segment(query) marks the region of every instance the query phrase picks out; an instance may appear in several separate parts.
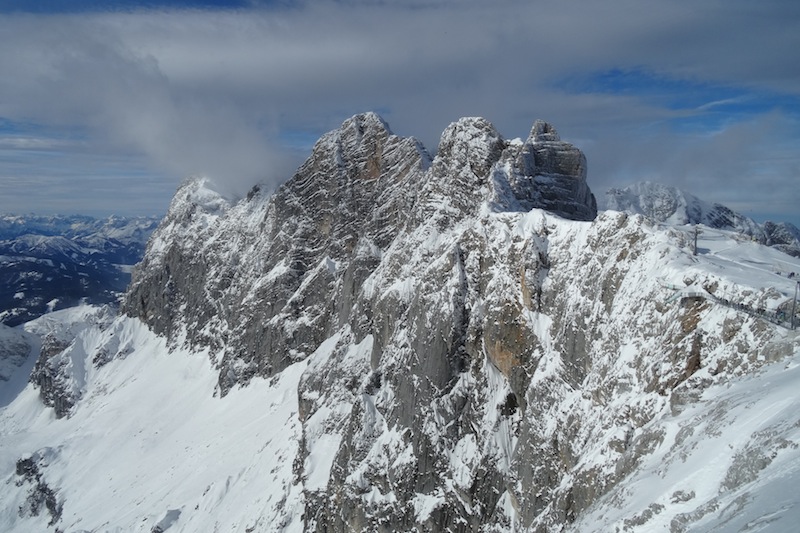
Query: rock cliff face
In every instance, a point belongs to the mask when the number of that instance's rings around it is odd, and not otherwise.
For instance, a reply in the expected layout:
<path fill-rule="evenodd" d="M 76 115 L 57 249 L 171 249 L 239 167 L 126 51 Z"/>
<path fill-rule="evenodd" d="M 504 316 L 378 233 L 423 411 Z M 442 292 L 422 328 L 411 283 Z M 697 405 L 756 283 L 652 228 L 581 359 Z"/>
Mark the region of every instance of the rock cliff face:
<path fill-rule="evenodd" d="M 434 159 L 413 139 L 396 137 L 376 114 L 355 116 L 321 139 L 296 175 L 270 197 L 255 187 L 245 200 L 231 204 L 199 179 L 183 184 L 136 272 L 122 308 L 174 342 L 207 348 L 219 371 L 218 390 L 222 395 L 258 376 L 272 376 L 295 364 L 306 365 L 297 390 L 302 439 L 294 463 L 294 483 L 302 486 L 306 531 L 483 531 L 517 529 L 557 531 L 567 528 L 666 438 L 650 424 L 658 414 L 680 409 L 708 385 L 789 353 L 792 348 L 774 343 L 772 330 L 749 318 L 715 315 L 704 300 L 666 306 L 657 274 L 672 273 L 668 283 L 699 284 L 757 303 L 786 306 L 786 295 L 746 291 L 693 268 L 688 253 L 681 250 L 682 235 L 657 233 L 643 217 L 614 213 L 596 216 L 596 203 L 586 184 L 586 161 L 578 149 L 560 140 L 551 125 L 538 121 L 525 142 L 508 142 L 485 119 L 465 118 L 446 128 Z"/>
<path fill-rule="evenodd" d="M 418 141 L 393 135 L 383 120 L 373 113 L 354 117 L 318 141 L 310 158 L 288 183 L 268 198 L 256 187 L 244 202 L 231 206 L 202 180 L 188 181 L 179 191 L 136 273 L 124 305 L 125 313 L 143 318 L 156 332 L 171 335 L 184 331 L 191 343 L 219 347 L 222 354 L 220 384 L 222 392 L 256 374 L 270 375 L 309 355 L 345 323 L 362 337 L 370 332 L 372 308 L 358 301 L 363 284 L 399 236 L 430 226 L 441 232 L 476 214 L 490 199 L 499 209 L 516 211 L 541 206 L 571 219 L 586 220 L 596 217 L 596 203 L 586 183 L 585 157 L 579 150 L 560 140 L 550 125 L 537 121 L 527 142 L 519 145 L 505 141 L 490 123 L 482 119 L 463 119 L 449 126 L 442 136 L 439 153 L 433 161 Z"/>

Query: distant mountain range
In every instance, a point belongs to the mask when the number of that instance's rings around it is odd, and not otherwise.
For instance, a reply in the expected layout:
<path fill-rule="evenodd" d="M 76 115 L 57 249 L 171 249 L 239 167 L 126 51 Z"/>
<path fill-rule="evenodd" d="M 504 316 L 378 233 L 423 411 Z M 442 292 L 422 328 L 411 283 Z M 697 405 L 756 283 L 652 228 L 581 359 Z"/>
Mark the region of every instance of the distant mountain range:
<path fill-rule="evenodd" d="M 81 302 L 94 303 L 113 303 L 129 284 L 131 266 L 141 259 L 148 238 L 160 220 L 155 217 L 112 217 L 103 219 L 81 216 L 0 215 L 0 322 L 9 326 L 14 326 L 35 318 L 48 311 L 74 306 Z"/>
<path fill-rule="evenodd" d="M 794 257 L 800 257 L 800 229 L 788 222 L 777 223 L 769 221 L 762 224 L 723 205 L 702 200 L 687 192 L 664 184 L 649 182 L 641 182 L 622 188 L 613 188 L 606 191 L 605 209 L 645 215 L 658 222 L 669 224 L 701 224 L 717 229 L 732 230 L 751 237 L 759 243 L 774 247 Z"/>

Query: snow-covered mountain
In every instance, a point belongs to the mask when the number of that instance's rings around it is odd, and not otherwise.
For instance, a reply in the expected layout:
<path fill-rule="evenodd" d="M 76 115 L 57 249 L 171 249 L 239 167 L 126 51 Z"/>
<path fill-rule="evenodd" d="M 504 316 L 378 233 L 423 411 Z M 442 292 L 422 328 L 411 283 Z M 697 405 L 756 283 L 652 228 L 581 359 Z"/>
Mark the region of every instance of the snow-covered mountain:
<path fill-rule="evenodd" d="M 800 229 L 790 223 L 784 222 L 774 223 L 776 222 L 767 221 L 761 225 L 765 235 L 765 240 L 764 244 L 777 248 L 784 252 L 795 257 L 800 257 Z"/>
<path fill-rule="evenodd" d="M 0 322 L 13 326 L 28 321 L 50 310 L 74 306 L 79 302 L 104 303 L 115 301 L 128 286 L 132 266 L 142 258 L 147 240 L 157 225 L 159 219 L 148 217 L 95 219 L 87 216 L 71 216 L 1 215 L 0 220 Z"/>
<path fill-rule="evenodd" d="M 623 188 L 613 188 L 606 191 L 604 208 L 634 214 L 643 214 L 658 222 L 681 225 L 690 224 L 702 224 L 712 228 L 732 230 L 752 238 L 763 244 L 775 247 L 795 257 L 800 257 L 800 229 L 787 222 L 774 223 L 769 221 L 761 224 L 721 204 L 706 202 L 687 192 L 664 184 L 649 182 L 640 182 Z"/>
<path fill-rule="evenodd" d="M 12 241 L 27 236 L 61 237 L 70 241 L 81 248 L 104 254 L 109 261 L 120 264 L 133 265 L 141 259 L 143 248 L 159 221 L 159 217 L 125 217 L 115 216 L 99 219 L 83 215 L 0 215 L 0 241 Z"/>
<path fill-rule="evenodd" d="M 231 204 L 201 178 L 184 182 L 136 270 L 120 317 L 90 306 L 50 313 L 24 326 L 42 342 L 6 382 L 20 391 L 0 410 L 0 479 L 0 527 L 6 530 L 119 531 L 660 531 L 791 530 L 800 516 L 800 461 L 797 380 L 800 376 L 800 336 L 792 329 L 794 281 L 773 271 L 800 272 L 800 260 L 726 230 L 707 228 L 693 256 L 689 229 L 661 226 L 638 214 L 599 213 L 586 183 L 584 156 L 545 123 L 536 122 L 527 141 L 507 141 L 484 119 L 462 119 L 446 129 L 433 159 L 415 139 L 396 137 L 378 116 L 355 116 L 319 140 L 307 162 L 272 196 L 256 188 L 245 199 Z"/>

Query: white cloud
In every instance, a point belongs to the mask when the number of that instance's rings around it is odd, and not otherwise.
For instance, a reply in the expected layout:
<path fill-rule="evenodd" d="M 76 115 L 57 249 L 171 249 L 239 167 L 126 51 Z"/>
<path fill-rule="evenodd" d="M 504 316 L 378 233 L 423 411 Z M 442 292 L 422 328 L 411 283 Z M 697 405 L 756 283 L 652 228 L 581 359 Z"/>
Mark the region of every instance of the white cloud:
<path fill-rule="evenodd" d="M 0 40 L 14 44 L 0 53 L 0 118 L 87 127 L 91 143 L 107 153 L 140 152 L 175 185 L 185 174 L 207 173 L 239 193 L 257 179 L 274 184 L 289 178 L 300 157 L 281 140 L 285 132 L 323 133 L 355 112 L 379 109 L 398 134 L 419 136 L 432 151 L 445 125 L 464 115 L 485 115 L 508 137 L 525 136 L 535 118 L 551 120 L 566 139 L 575 141 L 589 154 L 590 182 L 598 193 L 619 182 L 659 174 L 664 179 L 713 192 L 731 178 L 726 174 L 751 165 L 757 150 L 764 174 L 796 182 L 797 159 L 777 160 L 775 140 L 789 134 L 797 144 L 798 130 L 777 119 L 732 117 L 730 130 L 713 136 L 681 134 L 654 125 L 667 123 L 686 112 L 660 107 L 631 92 L 616 94 L 569 94 L 554 85 L 564 77 L 615 68 L 646 68 L 661 75 L 786 93 L 800 98 L 800 65 L 793 56 L 800 44 L 795 25 L 799 8 L 787 3 L 697 2 L 689 10 L 684 4 L 622 0 L 601 3 L 574 1 L 559 2 L 473 1 L 422 3 L 315 2 L 293 8 L 219 12 L 187 11 L 48 16 L 8 16 L 0 19 Z M 759 39 L 740 38 L 755 31 Z"/>

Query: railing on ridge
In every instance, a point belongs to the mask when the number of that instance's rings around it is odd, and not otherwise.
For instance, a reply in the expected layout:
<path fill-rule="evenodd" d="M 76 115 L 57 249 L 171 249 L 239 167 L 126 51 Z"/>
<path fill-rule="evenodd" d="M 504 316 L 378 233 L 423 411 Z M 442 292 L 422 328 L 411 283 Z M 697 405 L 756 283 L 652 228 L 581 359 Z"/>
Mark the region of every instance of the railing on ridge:
<path fill-rule="evenodd" d="M 675 291 L 664 303 L 670 303 L 677 300 L 694 299 L 700 298 L 744 313 L 754 317 L 763 319 L 780 326 L 791 330 L 796 324 L 800 323 L 800 319 L 796 317 L 793 323 L 791 313 L 781 310 L 773 311 L 762 308 L 754 308 L 745 304 L 724 298 L 720 298 L 702 289 L 692 286 L 682 287 L 672 284 L 662 282 L 661 286 L 667 289 Z"/>

